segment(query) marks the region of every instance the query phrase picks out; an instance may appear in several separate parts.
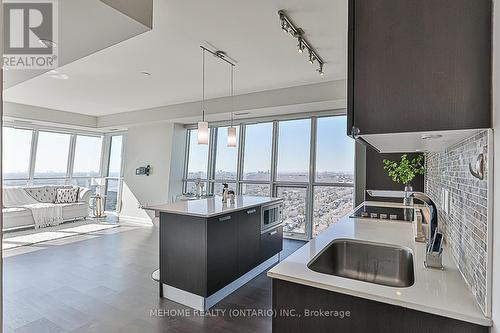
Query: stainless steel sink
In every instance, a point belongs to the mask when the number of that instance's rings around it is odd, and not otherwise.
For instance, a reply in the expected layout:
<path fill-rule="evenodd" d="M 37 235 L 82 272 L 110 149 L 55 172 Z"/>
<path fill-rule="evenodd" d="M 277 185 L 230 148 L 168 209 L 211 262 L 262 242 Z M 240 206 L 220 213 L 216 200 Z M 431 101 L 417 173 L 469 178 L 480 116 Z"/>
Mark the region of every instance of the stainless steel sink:
<path fill-rule="evenodd" d="M 348 239 L 338 239 L 329 244 L 321 253 L 307 265 L 310 269 L 317 272 L 341 277 L 363 281 L 393 287 L 411 287 L 414 283 L 414 275 L 413 256 L 412 251 L 408 248 L 377 243 L 371 242 Z"/>

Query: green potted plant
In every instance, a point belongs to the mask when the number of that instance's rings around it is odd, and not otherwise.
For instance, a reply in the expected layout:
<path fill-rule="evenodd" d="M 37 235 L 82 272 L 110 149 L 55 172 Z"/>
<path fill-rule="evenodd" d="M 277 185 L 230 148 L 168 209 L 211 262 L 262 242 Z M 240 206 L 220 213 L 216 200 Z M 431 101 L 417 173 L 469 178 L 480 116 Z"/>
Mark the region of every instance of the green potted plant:
<path fill-rule="evenodd" d="M 413 190 L 411 183 L 417 175 L 423 175 L 425 170 L 424 165 L 424 155 L 418 155 L 414 158 L 410 160 L 406 154 L 402 154 L 400 162 L 385 159 L 383 160 L 384 168 L 395 183 L 396 182 L 405 185 L 405 192 L 412 192 Z"/>

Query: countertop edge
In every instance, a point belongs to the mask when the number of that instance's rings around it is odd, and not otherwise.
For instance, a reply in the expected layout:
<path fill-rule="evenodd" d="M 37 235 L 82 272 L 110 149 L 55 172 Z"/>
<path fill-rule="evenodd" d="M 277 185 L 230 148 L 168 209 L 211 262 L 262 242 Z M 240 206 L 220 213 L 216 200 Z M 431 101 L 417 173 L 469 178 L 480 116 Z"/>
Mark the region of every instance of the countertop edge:
<path fill-rule="evenodd" d="M 283 275 L 269 271 L 267 274 L 268 277 L 312 287 L 322 289 L 328 291 L 336 292 L 352 296 L 384 303 L 404 307 L 423 312 L 442 316 L 483 326 L 491 327 L 493 323 L 491 319 L 484 317 L 481 318 L 459 313 L 448 311 L 444 309 L 416 304 L 398 300 L 361 292 L 352 289 L 342 288 L 336 286 L 319 283 L 314 283 L 310 281 L 286 275 Z"/>
<path fill-rule="evenodd" d="M 255 207 L 263 206 L 278 203 L 284 200 L 280 198 L 269 198 L 269 200 L 261 203 L 255 203 L 238 207 L 232 207 L 228 204 L 227 210 L 209 214 L 202 214 L 190 212 L 181 211 L 165 208 L 160 208 L 157 206 L 146 206 L 142 208 L 145 210 L 149 210 L 157 212 L 169 213 L 172 214 L 189 216 L 205 218 L 209 218 L 227 214 L 233 212 Z"/>

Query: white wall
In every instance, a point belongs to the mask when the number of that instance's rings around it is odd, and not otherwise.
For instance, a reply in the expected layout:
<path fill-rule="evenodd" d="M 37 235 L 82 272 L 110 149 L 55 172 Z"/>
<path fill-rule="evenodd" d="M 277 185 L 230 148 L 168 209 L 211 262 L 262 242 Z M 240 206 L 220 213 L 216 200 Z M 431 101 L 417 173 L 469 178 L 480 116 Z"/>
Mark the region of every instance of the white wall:
<path fill-rule="evenodd" d="M 178 170 L 183 170 L 184 158 L 179 158 L 181 150 L 184 157 L 184 142 L 177 142 L 185 131 L 181 126 L 170 123 L 162 123 L 153 125 L 134 127 L 129 129 L 126 135 L 124 154 L 124 163 L 122 203 L 120 218 L 126 220 L 143 223 L 151 223 L 155 213 L 141 209 L 138 205 L 151 205 L 171 202 L 170 192 L 174 194 L 177 189 L 169 190 L 170 184 L 181 184 L 182 174 L 178 180 Z M 135 175 L 135 168 L 150 165 L 152 169 L 151 176 Z"/>
<path fill-rule="evenodd" d="M 496 208 L 494 212 L 493 231 L 493 291 L 492 296 L 493 300 L 492 309 L 492 314 L 494 325 L 492 332 L 496 333 L 500 333 L 500 0 L 494 0 L 493 32 L 493 116 L 494 138 L 494 157 L 496 157 L 496 161 L 494 161 L 494 207 Z"/>

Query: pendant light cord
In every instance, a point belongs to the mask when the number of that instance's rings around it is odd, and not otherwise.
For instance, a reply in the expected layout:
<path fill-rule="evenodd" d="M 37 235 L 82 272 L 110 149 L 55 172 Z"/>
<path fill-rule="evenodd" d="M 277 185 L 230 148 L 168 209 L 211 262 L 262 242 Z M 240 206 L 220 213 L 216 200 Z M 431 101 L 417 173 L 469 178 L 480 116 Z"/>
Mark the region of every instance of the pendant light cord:
<path fill-rule="evenodd" d="M 204 123 L 205 119 L 205 50 L 203 47 L 202 52 L 202 120 Z"/>
<path fill-rule="evenodd" d="M 233 127 L 233 121 L 234 103 L 234 65 L 231 65 L 231 127 Z"/>

